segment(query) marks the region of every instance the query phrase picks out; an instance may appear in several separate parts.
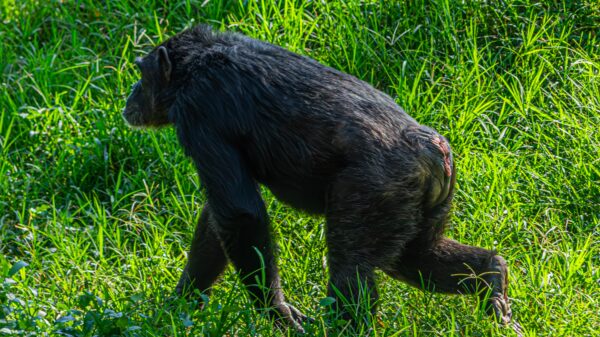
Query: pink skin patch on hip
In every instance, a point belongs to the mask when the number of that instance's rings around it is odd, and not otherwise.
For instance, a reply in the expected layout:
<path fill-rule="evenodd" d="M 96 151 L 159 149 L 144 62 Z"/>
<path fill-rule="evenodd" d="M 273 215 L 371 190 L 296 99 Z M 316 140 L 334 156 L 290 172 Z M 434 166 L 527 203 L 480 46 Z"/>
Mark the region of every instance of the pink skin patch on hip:
<path fill-rule="evenodd" d="M 444 171 L 446 175 L 446 176 L 450 177 L 452 173 L 452 165 L 450 148 L 448 144 L 443 138 L 439 137 L 432 138 L 432 142 L 438 149 L 443 155 L 444 159 L 443 158 Z"/>

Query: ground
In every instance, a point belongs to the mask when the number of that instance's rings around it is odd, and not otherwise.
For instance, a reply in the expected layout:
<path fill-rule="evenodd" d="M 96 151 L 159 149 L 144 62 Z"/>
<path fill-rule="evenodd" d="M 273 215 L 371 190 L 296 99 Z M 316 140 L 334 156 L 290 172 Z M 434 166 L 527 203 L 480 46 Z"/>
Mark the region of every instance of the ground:
<path fill-rule="evenodd" d="M 593 0 L 544 2 L 507 0 L 501 2 L 467 1 L 225 1 L 152 1 L 133 4 L 127 1 L 5 1 L 0 2 L 0 321 L 0 335 L 126 336 L 273 335 L 272 323 L 252 310 L 235 273 L 229 268 L 203 312 L 194 303 L 172 296 L 204 197 L 192 165 L 178 146 L 172 129 L 145 131 L 128 129 L 120 116 L 130 86 L 138 76 L 132 60 L 186 27 L 202 22 L 272 42 L 364 79 L 389 94 L 417 120 L 440 131 L 452 144 L 458 174 L 457 194 L 448 236 L 466 243 L 498 250 L 511 265 L 510 295 L 514 312 L 526 336 L 594 336 L 600 331 L 597 309 L 600 305 L 600 159 L 600 6 Z M 424 293 L 379 274 L 382 304 L 376 319 L 376 336 L 514 336 L 514 331 L 492 324 L 475 298 Z M 280 248 L 279 258 L 285 292 L 290 302 L 316 320 L 307 330 L 311 336 L 340 334 L 327 329 L 329 301 L 326 297 L 324 220 L 299 213 L 278 202 L 265 189 L 264 193 Z"/>

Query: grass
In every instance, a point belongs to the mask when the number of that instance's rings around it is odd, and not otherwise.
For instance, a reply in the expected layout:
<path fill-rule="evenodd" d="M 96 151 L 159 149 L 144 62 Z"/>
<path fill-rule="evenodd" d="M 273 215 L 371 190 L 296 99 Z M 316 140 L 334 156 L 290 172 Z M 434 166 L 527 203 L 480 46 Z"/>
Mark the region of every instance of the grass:
<path fill-rule="evenodd" d="M 172 128 L 151 132 L 127 129 L 120 116 L 126 94 L 138 75 L 131 62 L 158 42 L 202 21 L 277 44 L 354 75 L 389 93 L 416 119 L 439 130 L 451 141 L 458 170 L 458 189 L 449 236 L 466 243 L 497 249 L 511 264 L 510 292 L 514 313 L 527 336 L 600 336 L 600 242 L 600 36 L 600 6 L 593 0 L 544 2 L 515 0 L 497 2 L 437 0 L 391 1 L 148 1 L 1 1 L 0 6 L 0 209 L 0 336 L 164 336 L 275 335 L 271 322 L 250 309 L 245 292 L 231 269 L 227 271 L 205 310 L 199 311 L 196 304 L 172 296 L 204 197 L 191 164 L 180 151 Z M 462 336 L 515 335 L 514 331 L 491 324 L 474 298 L 424 293 L 379 274 L 381 304 L 375 336 Z M 326 272 L 322 262 L 325 255 L 323 220 L 299 213 L 278 202 L 265 189 L 264 193 L 280 248 L 279 258 L 285 291 L 289 301 L 316 320 L 308 329 L 309 335 L 328 336 L 345 333 L 327 328 Z"/>

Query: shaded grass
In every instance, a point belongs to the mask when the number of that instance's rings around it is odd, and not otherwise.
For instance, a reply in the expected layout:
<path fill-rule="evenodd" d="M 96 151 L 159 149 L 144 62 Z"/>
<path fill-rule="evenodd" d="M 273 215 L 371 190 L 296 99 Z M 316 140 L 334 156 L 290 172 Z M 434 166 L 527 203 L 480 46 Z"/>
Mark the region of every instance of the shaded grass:
<path fill-rule="evenodd" d="M 198 311 L 195 304 L 170 296 L 185 260 L 185 253 L 204 198 L 192 166 L 178 148 L 172 129 L 147 132 L 127 129 L 119 116 L 129 87 L 137 76 L 131 61 L 162 40 L 200 21 L 275 43 L 352 74 L 391 94 L 414 118 L 441 131 L 452 143 L 459 174 L 457 194 L 449 235 L 463 242 L 497 249 L 511 264 L 511 294 L 515 314 L 528 336 L 594 336 L 600 327 L 596 312 L 600 296 L 598 260 L 600 124 L 600 6 L 592 1 L 533 2 L 508 0 L 494 6 L 480 1 L 384 1 L 311 2 L 281 1 L 154 1 L 135 4 L 123 1 L 25 1 L 1 1 L 0 62 L 0 334 L 17 335 L 136 336 L 223 335 L 274 335 L 271 324 L 249 308 L 245 293 L 231 269 L 224 276 L 206 310 Z M 280 243 L 280 262 L 285 290 L 290 302 L 317 320 L 309 329 L 310 335 L 325 335 L 329 317 L 322 298 L 326 297 L 323 220 L 293 211 L 264 191 L 275 233 Z M 513 335 L 512 331 L 493 326 L 473 298 L 423 293 L 379 275 L 382 300 L 376 332 L 380 336 L 445 335 Z"/>

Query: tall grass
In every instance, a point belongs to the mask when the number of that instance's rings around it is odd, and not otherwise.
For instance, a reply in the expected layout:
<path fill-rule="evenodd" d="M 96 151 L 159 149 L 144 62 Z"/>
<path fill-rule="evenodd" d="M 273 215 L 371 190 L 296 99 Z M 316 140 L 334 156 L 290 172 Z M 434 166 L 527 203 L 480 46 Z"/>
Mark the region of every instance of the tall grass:
<path fill-rule="evenodd" d="M 272 323 L 252 310 L 234 271 L 228 270 L 205 308 L 170 295 L 184 264 L 186 250 L 204 198 L 191 164 L 183 155 L 170 128 L 151 133 L 126 128 L 120 116 L 128 89 L 138 76 L 131 62 L 155 44 L 200 21 L 274 43 L 359 77 L 393 96 L 418 121 L 436 128 L 451 141 L 458 169 L 458 189 L 449 235 L 463 242 L 497 249 L 511 264 L 510 294 L 515 316 L 524 328 L 524 336 L 594 336 L 600 331 L 597 309 L 600 304 L 599 234 L 600 214 L 600 5 L 591 0 L 542 2 L 520 0 L 486 1 L 224 1 L 23 1 L 0 1 L 0 262 L 0 335 L 132 336 L 273 335 Z M 309 335 L 327 336 L 345 333 L 331 328 L 327 311 L 323 219 L 309 217 L 278 202 L 265 189 L 264 193 L 280 248 L 279 258 L 285 291 L 290 302 L 316 320 L 307 328 Z M 493 325 L 474 298 L 424 293 L 379 274 L 381 301 L 375 336 L 451 336 L 514 335 L 514 331 Z"/>

